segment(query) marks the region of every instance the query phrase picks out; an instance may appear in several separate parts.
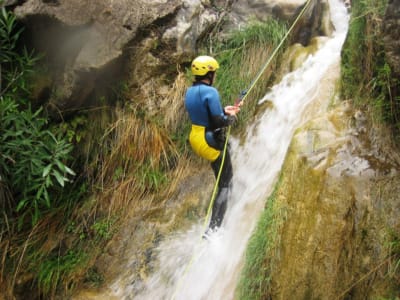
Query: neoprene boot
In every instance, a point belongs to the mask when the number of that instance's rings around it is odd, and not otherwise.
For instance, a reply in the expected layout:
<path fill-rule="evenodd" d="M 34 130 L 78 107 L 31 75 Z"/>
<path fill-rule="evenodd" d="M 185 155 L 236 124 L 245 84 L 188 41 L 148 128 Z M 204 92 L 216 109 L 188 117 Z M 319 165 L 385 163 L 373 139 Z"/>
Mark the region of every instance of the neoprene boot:
<path fill-rule="evenodd" d="M 210 223 L 209 228 L 214 229 L 217 227 L 220 227 L 227 207 L 228 193 L 229 188 L 225 187 L 227 188 L 220 188 L 219 190 L 216 198 L 213 205 L 212 214 Z"/>

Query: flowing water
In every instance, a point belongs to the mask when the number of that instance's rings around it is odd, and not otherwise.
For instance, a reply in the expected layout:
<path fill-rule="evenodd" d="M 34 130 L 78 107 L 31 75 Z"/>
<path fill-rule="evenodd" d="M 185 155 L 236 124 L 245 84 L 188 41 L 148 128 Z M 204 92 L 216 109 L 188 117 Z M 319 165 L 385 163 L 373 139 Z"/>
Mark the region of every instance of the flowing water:
<path fill-rule="evenodd" d="M 347 32 L 348 16 L 345 6 L 340 0 L 329 0 L 332 20 L 335 27 L 334 35 L 323 42 L 318 51 L 308 57 L 301 67 L 285 76 L 260 102 L 271 101 L 273 105 L 258 117 L 248 129 L 244 144 L 239 145 L 239 141 L 231 137 L 231 150 L 234 169 L 233 187 L 230 192 L 229 205 L 222 228 L 206 241 L 201 239 L 204 228 L 202 220 L 189 231 L 169 237 L 159 245 L 157 262 L 154 267 L 155 272 L 144 284 L 130 283 L 129 278 L 120 278 L 111 287 L 113 295 L 120 299 L 173 299 L 192 300 L 208 299 L 213 300 L 224 299 L 233 299 L 243 260 L 244 253 L 249 239 L 267 199 L 273 187 L 281 168 L 295 129 L 308 117 L 302 114 L 317 92 L 321 80 L 332 64 L 337 63 L 340 58 L 340 52 Z"/>

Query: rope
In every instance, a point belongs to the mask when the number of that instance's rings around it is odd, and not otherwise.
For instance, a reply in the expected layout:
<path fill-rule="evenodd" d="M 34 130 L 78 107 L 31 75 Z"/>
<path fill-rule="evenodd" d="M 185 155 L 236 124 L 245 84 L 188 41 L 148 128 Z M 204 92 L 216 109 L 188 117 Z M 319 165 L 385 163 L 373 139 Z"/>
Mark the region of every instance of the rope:
<path fill-rule="evenodd" d="M 254 87 L 264 72 L 278 52 L 279 50 L 282 46 L 284 42 L 287 38 L 297 23 L 304 13 L 307 7 L 308 7 L 312 0 L 307 0 L 306 4 L 304 6 L 284 36 L 269 58 L 260 70 L 250 85 L 250 87 L 246 90 L 242 94 L 240 98 L 241 102 L 243 102 L 249 93 Z"/>
<path fill-rule="evenodd" d="M 230 133 L 231 127 L 232 126 L 229 126 L 227 132 L 227 137 L 224 144 L 223 154 L 220 167 L 218 173 L 211 198 L 208 208 L 202 231 L 203 232 L 208 224 L 209 219 L 211 214 L 213 205 L 218 188 L 218 184 L 222 173 L 223 166 L 225 161 L 227 145 L 228 145 L 228 137 Z M 175 299 L 176 294 L 180 289 L 184 276 L 185 276 L 195 260 L 196 254 L 195 256 L 196 252 L 195 254 L 193 254 L 182 275 L 179 280 L 177 286 L 173 295 L 171 299 Z M 203 233 L 200 237 L 200 242 L 203 237 Z"/>
<path fill-rule="evenodd" d="M 264 64 L 258 73 L 255 78 L 251 83 L 248 89 L 241 93 L 241 95 L 235 105 L 238 105 L 244 101 L 250 92 L 254 87 L 266 69 L 272 61 L 295 26 L 304 13 L 307 7 L 308 7 L 312 0 L 307 0 L 307 1 L 303 8 L 300 12 L 297 17 L 294 21 L 291 26 L 282 39 L 269 58 Z M 213 190 L 205 219 L 203 226 L 203 232 L 207 226 L 212 212 L 212 208 L 214 203 L 221 175 L 225 160 L 228 142 L 230 136 L 231 126 L 228 126 L 225 142 L 223 150 L 223 154 L 219 170 Z M 177 293 L 180 289 L 183 279 L 186 275 L 188 271 L 191 268 L 196 256 L 195 254 L 193 254 L 182 275 L 179 280 L 176 288 L 171 300 L 175 299 Z M 201 242 L 204 233 L 202 233 L 200 240 Z"/>

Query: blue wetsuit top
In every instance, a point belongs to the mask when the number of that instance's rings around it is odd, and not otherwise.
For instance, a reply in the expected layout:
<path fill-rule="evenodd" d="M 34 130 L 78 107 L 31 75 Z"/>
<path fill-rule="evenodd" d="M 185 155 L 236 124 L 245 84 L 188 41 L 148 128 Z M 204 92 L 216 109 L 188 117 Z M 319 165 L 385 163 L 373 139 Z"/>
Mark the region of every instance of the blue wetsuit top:
<path fill-rule="evenodd" d="M 208 130 L 213 130 L 231 125 L 233 120 L 227 116 L 224 112 L 220 102 L 220 97 L 217 89 L 202 82 L 197 82 L 187 89 L 185 100 L 185 105 L 192 123 L 196 125 L 203 126 Z"/>

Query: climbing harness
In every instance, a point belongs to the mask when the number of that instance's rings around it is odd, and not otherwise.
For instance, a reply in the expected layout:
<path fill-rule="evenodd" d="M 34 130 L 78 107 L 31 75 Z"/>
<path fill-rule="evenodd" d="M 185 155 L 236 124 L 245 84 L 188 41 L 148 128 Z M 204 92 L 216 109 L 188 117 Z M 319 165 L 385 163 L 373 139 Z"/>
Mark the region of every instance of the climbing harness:
<path fill-rule="evenodd" d="M 277 54 L 279 50 L 299 20 L 302 16 L 312 0 L 307 0 L 304 6 L 284 36 L 269 58 L 264 64 L 248 87 L 248 89 L 243 90 L 235 101 L 235 106 L 242 105 L 247 97 L 269 65 Z M 212 212 L 212 208 L 214 203 L 221 175 L 225 160 L 228 142 L 230 136 L 231 126 L 228 126 L 224 147 L 222 151 L 222 156 L 221 165 L 218 173 L 209 204 L 203 226 L 203 233 L 207 226 Z M 179 280 L 176 288 L 171 300 L 174 300 L 177 292 L 178 292 L 182 283 L 183 277 L 185 276 L 195 260 L 196 255 L 193 254 L 182 275 Z M 203 234 L 202 235 L 200 241 L 202 240 Z"/>

